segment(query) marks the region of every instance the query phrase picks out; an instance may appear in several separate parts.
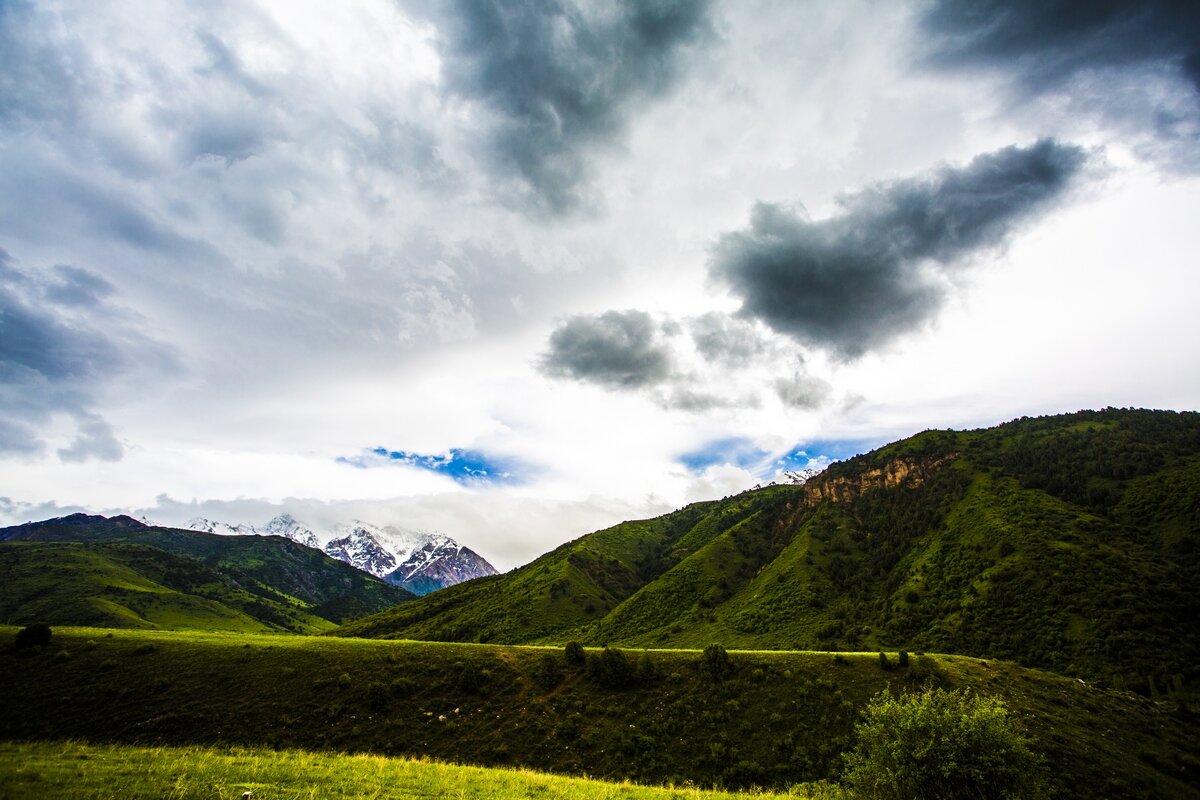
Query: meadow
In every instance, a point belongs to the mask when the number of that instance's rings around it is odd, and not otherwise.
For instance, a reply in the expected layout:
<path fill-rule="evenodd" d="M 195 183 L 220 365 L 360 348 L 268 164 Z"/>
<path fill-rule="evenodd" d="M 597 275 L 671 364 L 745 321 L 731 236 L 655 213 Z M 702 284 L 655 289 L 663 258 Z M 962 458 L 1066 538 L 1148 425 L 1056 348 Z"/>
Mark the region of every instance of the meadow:
<path fill-rule="evenodd" d="M 565 649 L 281 635 L 56 628 L 49 646 L 15 651 L 12 627 L 0 629 L 0 707 L 0 740 L 15 742 L 87 741 L 97 745 L 212 748 L 217 754 L 235 754 L 245 748 L 431 758 L 438 761 L 662 785 L 735 788 L 770 787 L 779 790 L 838 777 L 862 709 L 885 687 L 897 694 L 931 684 L 1001 697 L 1046 763 L 1058 796 L 1195 798 L 1200 724 L 1183 708 L 1001 661 L 912 653 L 906 665 L 892 652 L 885 665 L 877 653 L 730 651 L 728 670 L 715 675 L 699 650 L 610 651 L 588 648 L 581 664 L 567 660 Z"/>
<path fill-rule="evenodd" d="M 0 796 L 8 800 L 43 800 L 48 797 L 93 800 L 142 797 L 166 800 L 234 800 L 250 790 L 256 800 L 335 800 L 339 798 L 371 798 L 375 800 L 408 800 L 418 798 L 556 798 L 570 800 L 736 800 L 750 795 L 682 786 L 657 787 L 551 775 L 520 769 L 483 768 L 385 756 L 292 750 L 274 751 L 260 748 L 156 747 L 97 745 L 77 742 L 0 743 Z M 799 787 L 786 793 L 754 792 L 752 797 L 824 800 L 841 796 L 836 786 Z"/>

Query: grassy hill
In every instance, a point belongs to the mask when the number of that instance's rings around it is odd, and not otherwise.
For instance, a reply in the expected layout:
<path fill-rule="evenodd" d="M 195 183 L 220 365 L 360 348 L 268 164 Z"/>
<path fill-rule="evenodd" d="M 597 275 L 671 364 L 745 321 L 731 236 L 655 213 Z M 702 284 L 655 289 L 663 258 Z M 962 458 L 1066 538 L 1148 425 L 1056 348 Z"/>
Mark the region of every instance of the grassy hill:
<path fill-rule="evenodd" d="M 151 628 L 191 628 L 207 630 L 316 632 L 411 599 L 413 595 L 319 552 L 281 537 L 229 536 L 146 526 L 127 517 L 104 518 L 79 514 L 0 530 L 0 619 L 11 624 L 42 623 Z"/>
<path fill-rule="evenodd" d="M 1200 680 L 1200 414 L 1111 409 L 1051 417 L 1023 418 L 994 428 L 971 431 L 929 431 L 835 465 L 803 486 L 775 486 L 689 507 L 657 519 L 629 522 L 577 539 L 511 573 L 454 587 L 341 627 L 338 635 L 455 641 L 613 644 L 647 647 L 701 647 L 713 641 L 732 647 L 779 649 L 911 649 L 996 657 L 1152 693 L 1171 686 L 1194 695 Z"/>
<path fill-rule="evenodd" d="M 730 652 L 731 669 L 716 678 L 698 651 L 630 651 L 619 680 L 602 666 L 614 658 L 592 650 L 585 665 L 569 664 L 561 648 L 425 643 L 300 636 L 57 628 L 47 648 L 13 649 L 14 628 L 0 628 L 0 708 L 0 739 L 10 741 L 82 740 L 109 744 L 238 746 L 404 755 L 489 766 L 521 766 L 559 773 L 656 783 L 782 786 L 838 776 L 842 753 L 853 745 L 854 724 L 867 701 L 886 686 L 896 693 L 930 684 L 1000 696 L 1046 762 L 1059 797 L 1198 797 L 1200 722 L 1175 706 L 1004 662 L 952 656 L 914 655 L 904 667 L 893 652 L 885 669 L 877 654 Z"/>

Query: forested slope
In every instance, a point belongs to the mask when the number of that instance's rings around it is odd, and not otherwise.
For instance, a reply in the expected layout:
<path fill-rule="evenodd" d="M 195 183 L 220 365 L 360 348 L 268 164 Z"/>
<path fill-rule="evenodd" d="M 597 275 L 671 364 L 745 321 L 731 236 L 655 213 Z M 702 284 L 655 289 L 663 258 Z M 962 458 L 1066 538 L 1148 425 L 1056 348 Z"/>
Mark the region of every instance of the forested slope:
<path fill-rule="evenodd" d="M 657 519 L 627 523 L 580 538 L 507 575 L 475 582 L 342 626 L 340 634 L 465 641 L 605 643 L 656 647 L 701 646 L 715 641 L 735 647 L 849 650 L 897 648 L 991 656 L 1150 691 L 1152 686 L 1197 685 L 1200 639 L 1194 620 L 1200 618 L 1200 414 L 1111 409 L 1020 420 L 976 431 L 929 431 L 834 465 L 804 486 L 776 486 L 692 506 Z"/>

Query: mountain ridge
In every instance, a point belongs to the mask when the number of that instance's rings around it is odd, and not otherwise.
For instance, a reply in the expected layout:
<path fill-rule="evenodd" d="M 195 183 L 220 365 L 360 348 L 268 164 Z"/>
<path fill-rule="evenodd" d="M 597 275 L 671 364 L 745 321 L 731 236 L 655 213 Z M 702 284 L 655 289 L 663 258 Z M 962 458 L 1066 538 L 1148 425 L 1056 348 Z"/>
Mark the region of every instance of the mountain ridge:
<path fill-rule="evenodd" d="M 225 535 L 280 535 L 321 551 L 359 569 L 416 594 L 421 595 L 471 579 L 496 574 L 496 569 L 479 554 L 442 533 L 409 529 L 393 525 L 381 526 L 359 520 L 339 524 L 321 533 L 284 512 L 261 526 L 243 523 L 227 523 L 200 517 L 194 518 L 187 523 L 186 528 Z"/>
<path fill-rule="evenodd" d="M 458 587 L 342 626 L 337 635 L 545 644 L 569 641 L 644 647 L 702 647 L 711 642 L 753 649 L 907 649 L 1007 658 L 1032 666 L 1149 691 L 1152 681 L 1178 681 L 1194 690 L 1200 680 L 1200 636 L 1191 621 L 1200 616 L 1200 413 L 1110 409 L 1024 419 L 974 431 L 930 430 L 836 464 L 801 485 L 772 486 L 686 507 L 659 518 L 625 523 L 576 539 L 503 576 Z"/>
<path fill-rule="evenodd" d="M 120 627 L 159 627 L 306 632 L 322 631 L 344 621 L 412 599 L 414 594 L 282 536 L 232 536 L 147 525 L 128 516 L 74 515 L 0 529 L 1 607 L 7 620 L 64 624 L 102 624 Z"/>

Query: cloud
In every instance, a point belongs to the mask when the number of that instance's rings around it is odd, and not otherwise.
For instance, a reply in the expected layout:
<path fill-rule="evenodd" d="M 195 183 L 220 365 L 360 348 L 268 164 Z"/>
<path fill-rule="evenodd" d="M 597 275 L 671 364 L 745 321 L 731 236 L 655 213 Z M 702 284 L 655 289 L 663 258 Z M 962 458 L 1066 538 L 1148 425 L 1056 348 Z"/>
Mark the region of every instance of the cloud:
<path fill-rule="evenodd" d="M 542 358 L 541 369 L 550 376 L 572 378 L 595 383 L 612 388 L 638 388 L 661 383 L 669 379 L 674 371 L 671 353 L 658 323 L 646 312 L 634 310 L 606 312 L 598 316 L 577 315 L 566 320 L 550 336 L 548 353 Z"/>
<path fill-rule="evenodd" d="M 828 401 L 832 388 L 826 380 L 810 374 L 794 345 L 771 335 L 761 324 L 716 312 L 686 318 L 655 317 L 643 311 L 629 310 L 568 317 L 550 336 L 548 349 L 538 367 L 550 377 L 590 383 L 611 390 L 642 392 L 663 408 L 699 413 L 718 409 L 759 408 L 761 401 L 759 387 L 769 387 L 788 408 L 814 409 Z"/>
<path fill-rule="evenodd" d="M 375 447 L 358 456 L 337 458 L 338 462 L 361 468 L 403 465 L 444 475 L 462 485 L 511 484 L 522 483 L 529 475 L 532 469 L 515 459 L 498 457 L 475 450 L 455 448 L 439 454 L 423 454 L 414 452 Z"/>
<path fill-rule="evenodd" d="M 978 156 L 964 167 L 945 166 L 921 177 L 879 184 L 840 199 L 841 214 L 814 222 L 802 211 L 771 202 L 755 205 L 749 229 L 722 235 L 714 246 L 709 266 L 711 274 L 729 286 L 742 301 L 741 316 L 758 320 L 806 345 L 829 350 L 844 359 L 854 358 L 924 324 L 939 310 L 945 292 L 938 280 L 976 253 L 1000 246 L 1016 227 L 1063 193 L 1087 160 L 1082 149 L 1045 139 L 1023 149 L 1015 146 Z"/>
<path fill-rule="evenodd" d="M 62 461 L 119 460 L 124 452 L 110 425 L 92 410 L 97 394 L 114 380 L 133 371 L 139 362 L 164 369 L 170 365 L 170 355 L 139 331 L 137 321 L 108 301 L 116 289 L 101 277 L 79 267 L 60 265 L 47 270 L 23 270 L 7 252 L 0 248 L 0 413 L 5 418 L 0 426 L 0 454 L 32 455 L 42 451 L 45 443 L 40 432 L 57 414 L 73 418 L 77 434 L 72 444 L 57 451 Z"/>
<path fill-rule="evenodd" d="M 688 327 L 697 350 L 707 361 L 730 365 L 743 364 L 764 354 L 768 348 L 767 343 L 752 323 L 715 312 L 711 312 L 690 320 Z"/>
<path fill-rule="evenodd" d="M 1082 118 L 1098 120 L 1130 142 L 1142 154 L 1173 170 L 1200 169 L 1200 16 L 1200 5 L 1186 0 L 1149 0 L 1133 3 L 1115 0 L 1081 3 L 1070 0 L 995 2 L 980 3 L 969 0 L 936 0 L 924 13 L 922 44 L 930 49 L 924 61 L 940 70 L 982 69 L 1008 77 L 1019 103 L 1049 95 L 1074 124 Z"/>
<path fill-rule="evenodd" d="M 992 66 L 1010 70 L 1028 90 L 1035 92 L 1058 87 L 1082 71 L 1136 66 L 1156 61 L 1176 69 L 1200 92 L 1196 66 L 1200 59 L 1200 6 L 1186 0 L 1148 0 L 1132 3 L 1110 0 L 1082 3 L 1065 0 L 995 0 L 981 3 L 976 0 L 939 0 L 930 7 L 923 20 L 925 28 L 939 37 L 931 61 L 950 66 L 971 65 Z"/>
<path fill-rule="evenodd" d="M 815 409 L 825 404 L 829 399 L 832 393 L 832 387 L 827 381 L 799 370 L 792 375 L 777 379 L 774 383 L 774 387 L 779 398 L 786 406 L 803 409 Z"/>
<path fill-rule="evenodd" d="M 529 3 L 524 0 L 459 0 L 445 22 L 448 44 L 443 70 L 449 88 L 460 95 L 481 101 L 494 115 L 488 134 L 490 160 L 494 171 L 516 177 L 518 188 L 533 209 L 554 215 L 574 211 L 586 202 L 592 152 L 617 140 L 625 128 L 628 116 L 636 106 L 663 93 L 673 85 L 683 51 L 708 31 L 708 0 L 661 0 L 651 3 L 591 3 L 562 0 Z"/>
<path fill-rule="evenodd" d="M 69 447 L 57 450 L 59 458 L 65 462 L 82 462 L 93 458 L 102 461 L 118 461 L 124 456 L 124 446 L 116 439 L 111 425 L 94 413 L 79 413 L 77 417 L 78 434 Z"/>

